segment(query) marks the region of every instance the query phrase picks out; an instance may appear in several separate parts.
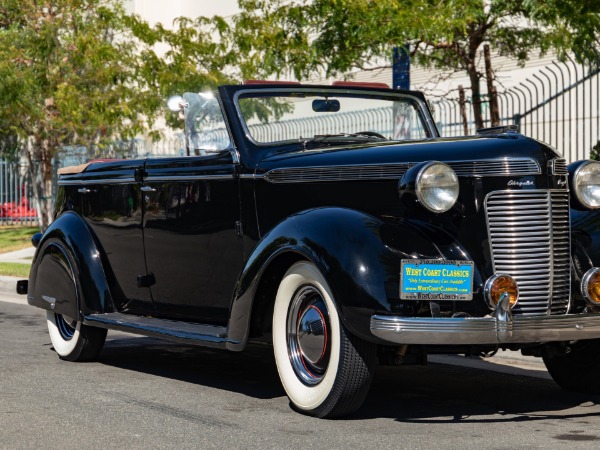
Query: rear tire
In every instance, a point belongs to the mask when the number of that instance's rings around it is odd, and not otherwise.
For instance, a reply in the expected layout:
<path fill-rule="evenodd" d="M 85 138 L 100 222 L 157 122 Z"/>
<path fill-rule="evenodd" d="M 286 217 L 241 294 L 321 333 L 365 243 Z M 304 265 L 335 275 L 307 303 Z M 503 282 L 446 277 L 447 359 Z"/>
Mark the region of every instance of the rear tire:
<path fill-rule="evenodd" d="M 103 347 L 107 333 L 106 329 L 91 327 L 84 325 L 80 322 L 51 311 L 47 311 L 47 322 L 50 338 L 55 351 L 61 359 L 76 362 L 91 361 L 96 360 Z"/>
<path fill-rule="evenodd" d="M 569 391 L 591 394 L 600 394 L 600 387 L 597 382 L 600 377 L 600 339 L 586 340 L 579 341 L 568 346 L 570 351 L 559 354 L 549 354 L 542 356 L 548 371 L 556 383 L 562 388 Z"/>
<path fill-rule="evenodd" d="M 369 390 L 376 361 L 376 346 L 350 334 L 340 321 L 331 290 L 323 276 L 314 264 L 303 261 L 291 266 L 282 279 L 276 296 L 273 318 L 273 345 L 277 367 L 282 384 L 294 408 L 303 413 L 322 418 L 330 418 L 352 413 L 361 406 Z"/>

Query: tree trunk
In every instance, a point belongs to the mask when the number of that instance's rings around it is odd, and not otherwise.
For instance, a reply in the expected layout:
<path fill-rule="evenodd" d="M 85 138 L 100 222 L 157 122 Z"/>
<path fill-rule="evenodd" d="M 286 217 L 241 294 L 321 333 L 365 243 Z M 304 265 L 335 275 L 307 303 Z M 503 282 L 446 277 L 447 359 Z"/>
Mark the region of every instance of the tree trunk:
<path fill-rule="evenodd" d="M 491 127 L 500 126 L 500 119 L 498 99 L 496 88 L 494 84 L 494 79 L 495 79 L 492 67 L 490 49 L 489 45 L 485 43 L 484 48 L 484 56 L 486 71 L 486 76 L 488 92 L 490 111 Z"/>
<path fill-rule="evenodd" d="M 465 136 L 468 135 L 468 125 L 466 108 L 465 93 L 464 89 L 462 85 L 458 85 L 459 93 L 459 103 L 462 121 L 463 123 L 463 131 Z"/>
<path fill-rule="evenodd" d="M 471 84 L 472 102 L 472 106 L 474 115 L 475 127 L 477 129 L 483 128 L 483 122 L 481 104 L 481 99 L 480 80 L 474 60 L 467 64 L 467 71 Z"/>
<path fill-rule="evenodd" d="M 41 183 L 43 196 L 42 196 L 40 204 L 44 206 L 41 207 L 41 213 L 43 214 L 41 227 L 44 231 L 49 226 L 53 219 L 53 197 L 52 186 L 53 182 L 52 153 L 49 148 L 45 147 L 43 152 L 43 156 L 40 162 L 41 166 Z"/>
<path fill-rule="evenodd" d="M 51 158 L 52 154 L 46 142 L 41 142 L 33 138 L 28 144 L 26 154 L 29 165 L 29 173 L 32 179 L 34 203 L 37 211 L 39 226 L 43 232 L 51 222 L 53 217 L 52 204 L 52 186 L 53 174 Z"/>

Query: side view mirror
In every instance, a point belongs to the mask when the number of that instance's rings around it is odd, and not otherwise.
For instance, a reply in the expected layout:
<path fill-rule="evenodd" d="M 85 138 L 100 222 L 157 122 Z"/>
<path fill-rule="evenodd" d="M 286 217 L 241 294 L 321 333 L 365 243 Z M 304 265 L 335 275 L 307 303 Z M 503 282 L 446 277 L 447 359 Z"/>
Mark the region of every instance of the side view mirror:
<path fill-rule="evenodd" d="M 175 112 L 181 112 L 185 108 L 187 104 L 183 97 L 179 95 L 175 95 L 170 97 L 167 101 L 167 106 L 170 111 Z"/>

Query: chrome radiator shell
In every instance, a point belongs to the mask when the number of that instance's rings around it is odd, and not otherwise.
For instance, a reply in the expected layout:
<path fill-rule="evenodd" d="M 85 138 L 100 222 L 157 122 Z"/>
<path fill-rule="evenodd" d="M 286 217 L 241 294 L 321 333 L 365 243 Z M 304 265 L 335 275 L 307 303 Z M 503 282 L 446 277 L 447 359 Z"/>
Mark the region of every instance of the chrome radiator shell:
<path fill-rule="evenodd" d="M 569 191 L 565 190 L 517 190 L 495 191 L 486 196 L 485 207 L 489 241 L 494 273 L 508 273 L 516 279 L 519 287 L 519 300 L 513 311 L 514 315 L 534 316 L 556 314 L 566 314 L 569 308 L 571 283 L 570 258 Z"/>

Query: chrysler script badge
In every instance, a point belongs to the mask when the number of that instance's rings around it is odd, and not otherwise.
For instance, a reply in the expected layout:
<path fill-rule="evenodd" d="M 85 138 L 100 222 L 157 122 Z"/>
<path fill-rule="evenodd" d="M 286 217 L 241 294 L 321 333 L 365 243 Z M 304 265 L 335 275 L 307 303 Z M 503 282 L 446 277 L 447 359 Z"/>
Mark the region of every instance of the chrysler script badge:
<path fill-rule="evenodd" d="M 511 180 L 506 184 L 509 186 L 516 186 L 521 187 L 530 186 L 534 186 L 534 182 L 531 180 L 519 181 L 515 180 Z"/>

